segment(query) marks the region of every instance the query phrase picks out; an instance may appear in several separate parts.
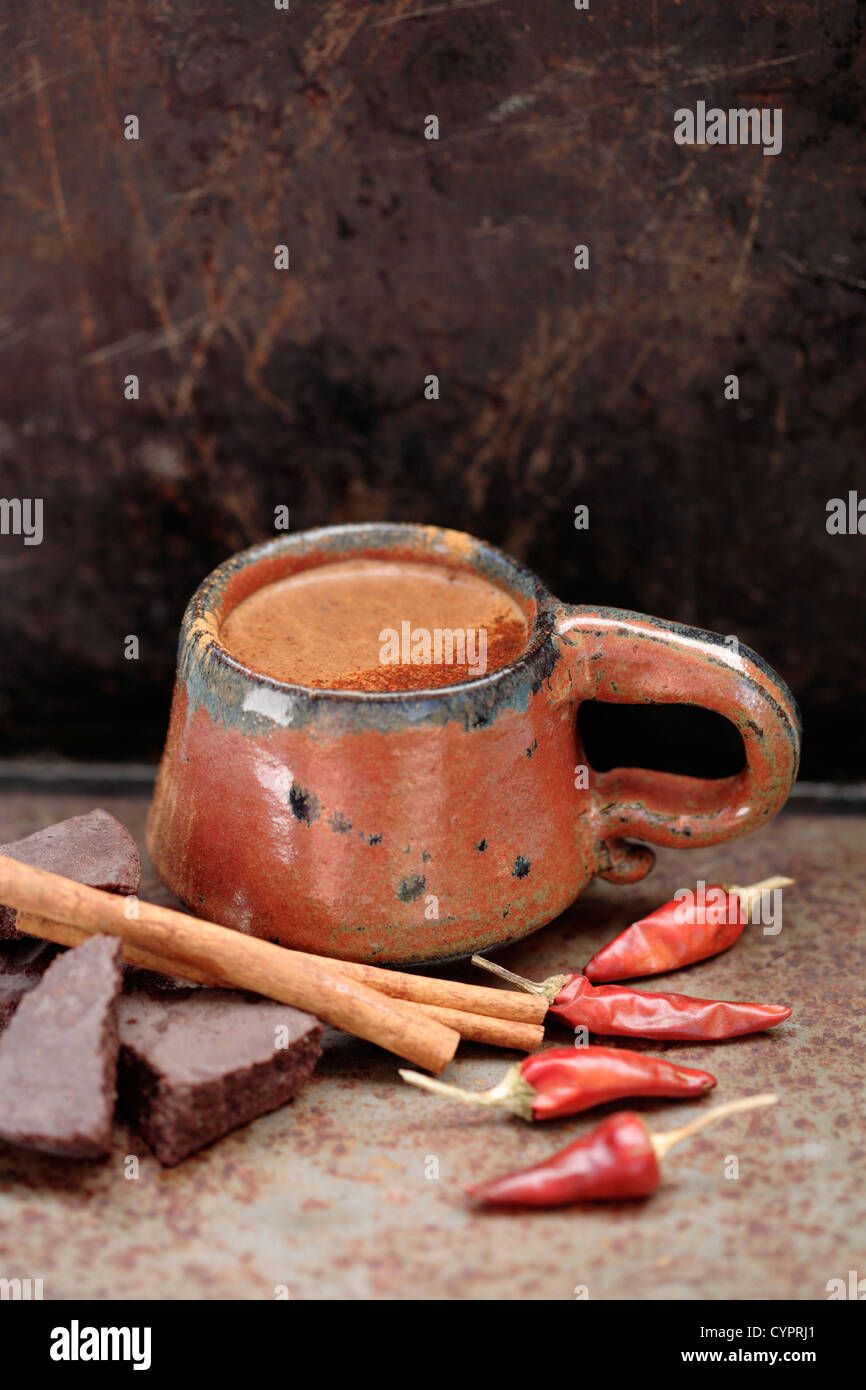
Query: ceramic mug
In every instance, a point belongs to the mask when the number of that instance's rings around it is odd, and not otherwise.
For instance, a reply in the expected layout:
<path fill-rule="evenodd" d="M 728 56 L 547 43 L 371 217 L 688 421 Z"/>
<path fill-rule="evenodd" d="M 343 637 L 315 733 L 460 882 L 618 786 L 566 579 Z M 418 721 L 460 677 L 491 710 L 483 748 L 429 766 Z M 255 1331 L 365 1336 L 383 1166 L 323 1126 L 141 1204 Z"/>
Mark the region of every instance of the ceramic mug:
<path fill-rule="evenodd" d="M 619 884 L 637 881 L 651 869 L 653 853 L 642 841 L 681 848 L 713 845 L 756 829 L 782 807 L 797 772 L 800 738 L 797 706 L 783 681 L 749 649 L 734 650 L 714 634 L 629 611 L 561 603 L 532 572 L 505 554 L 463 533 L 406 524 L 365 524 L 321 528 L 269 541 L 226 560 L 201 584 L 184 613 L 170 725 L 148 825 L 149 852 L 165 884 L 198 914 L 289 946 L 344 958 L 384 963 L 443 961 L 516 940 L 548 922 L 572 903 L 594 874 Z M 220 645 L 220 623 L 233 607 L 261 586 L 312 566 L 357 557 L 419 561 L 467 569 L 511 594 L 527 615 L 529 638 L 519 660 L 474 680 L 425 692 L 334 692 L 285 683 L 247 668 Z M 615 702 L 695 704 L 720 713 L 740 730 L 748 760 L 741 773 L 717 781 L 642 769 L 588 770 L 576 729 L 577 708 L 587 699 Z"/>

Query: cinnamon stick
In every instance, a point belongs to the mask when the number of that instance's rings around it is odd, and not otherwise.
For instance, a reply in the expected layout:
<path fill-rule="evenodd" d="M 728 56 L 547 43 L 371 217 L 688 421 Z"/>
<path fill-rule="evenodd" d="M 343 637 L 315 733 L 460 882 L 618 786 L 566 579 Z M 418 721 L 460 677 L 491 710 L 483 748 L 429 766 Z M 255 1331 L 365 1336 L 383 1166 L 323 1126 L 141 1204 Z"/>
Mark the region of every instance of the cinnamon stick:
<path fill-rule="evenodd" d="M 291 954 L 315 961 L 323 961 L 339 972 L 394 998 L 531 1024 L 543 1024 L 548 1010 L 547 999 L 513 990 L 493 988 L 384 968 L 364 963 L 347 961 L 291 950 Z M 203 984 L 214 985 L 221 982 L 205 976 L 192 975 L 188 970 L 184 977 Z M 170 971 L 164 966 L 142 966 L 160 972 L 178 975 L 182 973 L 176 963 Z M 55 937 L 33 930 L 30 934 L 60 941 L 60 937 Z M 61 944 L 77 944 L 70 941 L 61 941 Z"/>
<path fill-rule="evenodd" d="M 368 964 L 327 958 L 334 968 L 393 997 L 531 1024 L 542 1024 L 548 1012 L 548 1002 L 544 999 L 517 991 L 493 988 L 393 970 Z M 309 959 L 322 959 L 310 955 Z"/>
<path fill-rule="evenodd" d="M 418 1001 L 404 1001 L 410 1007 L 457 1031 L 465 1039 L 525 1052 L 537 1050 L 543 1040 L 544 1030 L 541 1025 L 526 1023 L 459 1010 Z M 153 953 L 123 941 L 123 957 L 127 964 L 161 974 L 177 976 L 211 988 L 228 984 L 193 967 Z M 20 911 L 16 921 L 16 929 L 21 932 L 66 946 L 74 947 L 86 941 L 92 933 L 84 929 Z M 488 991 L 494 994 L 507 993 L 503 991 Z"/>
<path fill-rule="evenodd" d="M 525 1023 L 418 1002 L 404 1001 L 409 1006 L 422 1011 L 427 1015 L 456 1030 L 463 1039 L 523 1052 L 534 1052 L 540 1047 L 544 1039 L 544 1029 L 542 1025 Z"/>
<path fill-rule="evenodd" d="M 122 955 L 126 964 L 162 975 L 172 976 L 208 987 L 232 987 L 228 983 L 185 963 L 181 963 L 131 944 L 124 940 L 122 944 Z M 85 943 L 95 932 L 84 928 L 19 910 L 14 926 L 18 932 L 69 947 L 75 947 Z"/>
<path fill-rule="evenodd" d="M 287 951 L 269 942 L 157 905 L 137 901 L 134 916 L 127 900 L 0 855 L 0 902 L 19 910 L 88 930 L 105 932 L 154 955 L 170 958 L 179 966 L 189 966 L 221 981 L 309 1011 L 332 1025 L 377 1044 L 435 1073 L 442 1072 L 453 1058 L 460 1035 L 433 1018 L 336 971 L 327 961 Z"/>

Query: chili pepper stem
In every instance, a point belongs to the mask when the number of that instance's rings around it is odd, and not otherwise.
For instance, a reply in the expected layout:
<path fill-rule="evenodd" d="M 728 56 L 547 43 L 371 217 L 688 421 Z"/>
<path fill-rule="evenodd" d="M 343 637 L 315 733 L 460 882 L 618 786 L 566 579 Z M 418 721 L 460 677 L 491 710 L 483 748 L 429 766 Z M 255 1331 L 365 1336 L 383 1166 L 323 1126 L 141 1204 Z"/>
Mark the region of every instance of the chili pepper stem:
<path fill-rule="evenodd" d="M 565 975 L 555 975 L 540 983 L 533 982 L 508 970 L 497 963 L 493 962 L 482 956 L 474 955 L 470 958 L 472 963 L 515 985 L 526 992 L 539 995 L 551 1001 L 555 998 L 569 978 Z"/>
<path fill-rule="evenodd" d="M 471 1091 L 434 1080 L 426 1075 L 400 1068 L 399 1074 L 404 1081 L 442 1097 L 476 1105 L 508 1109 L 526 1119 L 532 1119 L 532 1103 L 535 1093 L 532 1087 L 522 1079 L 519 1065 L 510 1068 L 503 1079 L 496 1087 L 484 1092 Z"/>
<path fill-rule="evenodd" d="M 680 1128 L 661 1134 L 651 1134 L 650 1138 L 657 1158 L 661 1159 L 677 1144 L 709 1124 L 733 1114 L 743 1112 L 778 1103 L 778 1097 L 772 1093 L 766 1093 L 755 1096 L 742 1098 L 712 1108 Z"/>
<path fill-rule="evenodd" d="M 734 895 L 738 898 L 747 918 L 751 917 L 751 909 L 755 902 L 759 900 L 763 891 L 771 891 L 775 889 L 793 885 L 795 880 L 781 876 L 774 876 L 745 887 L 733 884 L 726 886 L 726 891 Z"/>

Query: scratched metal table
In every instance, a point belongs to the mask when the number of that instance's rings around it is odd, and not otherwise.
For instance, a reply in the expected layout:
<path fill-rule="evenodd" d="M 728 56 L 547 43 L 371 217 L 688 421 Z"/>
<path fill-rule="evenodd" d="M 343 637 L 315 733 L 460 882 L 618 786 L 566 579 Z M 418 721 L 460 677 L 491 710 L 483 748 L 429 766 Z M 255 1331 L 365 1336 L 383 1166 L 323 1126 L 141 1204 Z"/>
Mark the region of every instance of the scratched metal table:
<path fill-rule="evenodd" d="M 862 1178 L 864 1142 L 863 954 L 866 889 L 866 816 L 787 812 L 757 835 L 715 850 L 661 854 L 649 880 L 625 889 L 595 882 L 575 907 L 534 937 L 500 955 L 505 964 L 536 979 L 582 962 L 618 929 L 696 878 L 746 883 L 779 871 L 798 880 L 786 898 L 783 931 L 772 937 L 750 927 L 732 953 L 658 980 L 658 989 L 791 1003 L 793 1019 L 768 1034 L 710 1046 L 662 1044 L 653 1048 L 718 1074 L 718 1100 L 775 1088 L 784 1102 L 773 1111 L 734 1118 L 677 1149 L 665 1163 L 662 1188 L 647 1202 L 524 1214 L 474 1213 L 461 1196 L 465 1181 L 539 1160 L 587 1128 L 588 1116 L 539 1127 L 438 1101 L 398 1082 L 396 1059 L 332 1031 L 314 1081 L 298 1101 L 248 1126 L 173 1170 L 164 1170 L 132 1131 L 118 1123 L 113 1157 L 100 1165 L 51 1160 L 0 1145 L 0 1277 L 42 1277 L 45 1299 L 273 1299 L 279 1285 L 294 1299 L 573 1299 L 583 1290 L 591 1299 L 825 1299 L 827 1280 L 866 1270 L 866 1202 Z M 59 792 L 47 785 L 0 795 L 0 843 L 101 804 L 127 824 L 142 846 L 148 790 Z M 460 1084 L 481 1088 L 495 1081 L 514 1056 L 464 1043 L 449 1075 Z M 666 1102 L 634 1102 L 658 1130 L 675 1127 L 695 1109 Z M 142 893 L 170 902 L 147 864 Z M 141 1156 L 139 1179 L 124 1177 L 124 1157 Z M 570 1035 L 553 1024 L 548 1041 L 566 1044 Z M 739 1159 L 739 1178 L 725 1177 L 731 1155 Z"/>

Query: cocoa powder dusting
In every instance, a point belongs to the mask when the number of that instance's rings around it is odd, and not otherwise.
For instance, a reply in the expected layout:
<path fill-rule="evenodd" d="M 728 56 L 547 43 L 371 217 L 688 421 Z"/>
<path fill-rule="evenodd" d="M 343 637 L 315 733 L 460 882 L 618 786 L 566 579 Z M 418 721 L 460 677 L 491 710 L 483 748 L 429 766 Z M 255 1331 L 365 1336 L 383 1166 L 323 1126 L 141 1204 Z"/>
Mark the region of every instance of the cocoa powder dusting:
<path fill-rule="evenodd" d="M 438 664 L 432 663 L 399 663 L 355 670 L 345 674 L 331 688 L 381 692 L 440 688 L 479 678 L 479 672 L 467 663 Z M 486 628 L 487 646 L 486 673 L 500 669 L 517 659 L 526 644 L 526 628 L 524 623 L 510 618 L 496 619 L 493 626 Z"/>
<path fill-rule="evenodd" d="M 267 585 L 242 600 L 221 623 L 220 640 L 227 650 L 252 671 L 312 688 L 378 692 L 435 689 L 477 679 L 514 661 L 528 644 L 528 625 L 522 609 L 509 595 L 471 571 L 423 562 L 358 559 L 324 564 Z"/>

